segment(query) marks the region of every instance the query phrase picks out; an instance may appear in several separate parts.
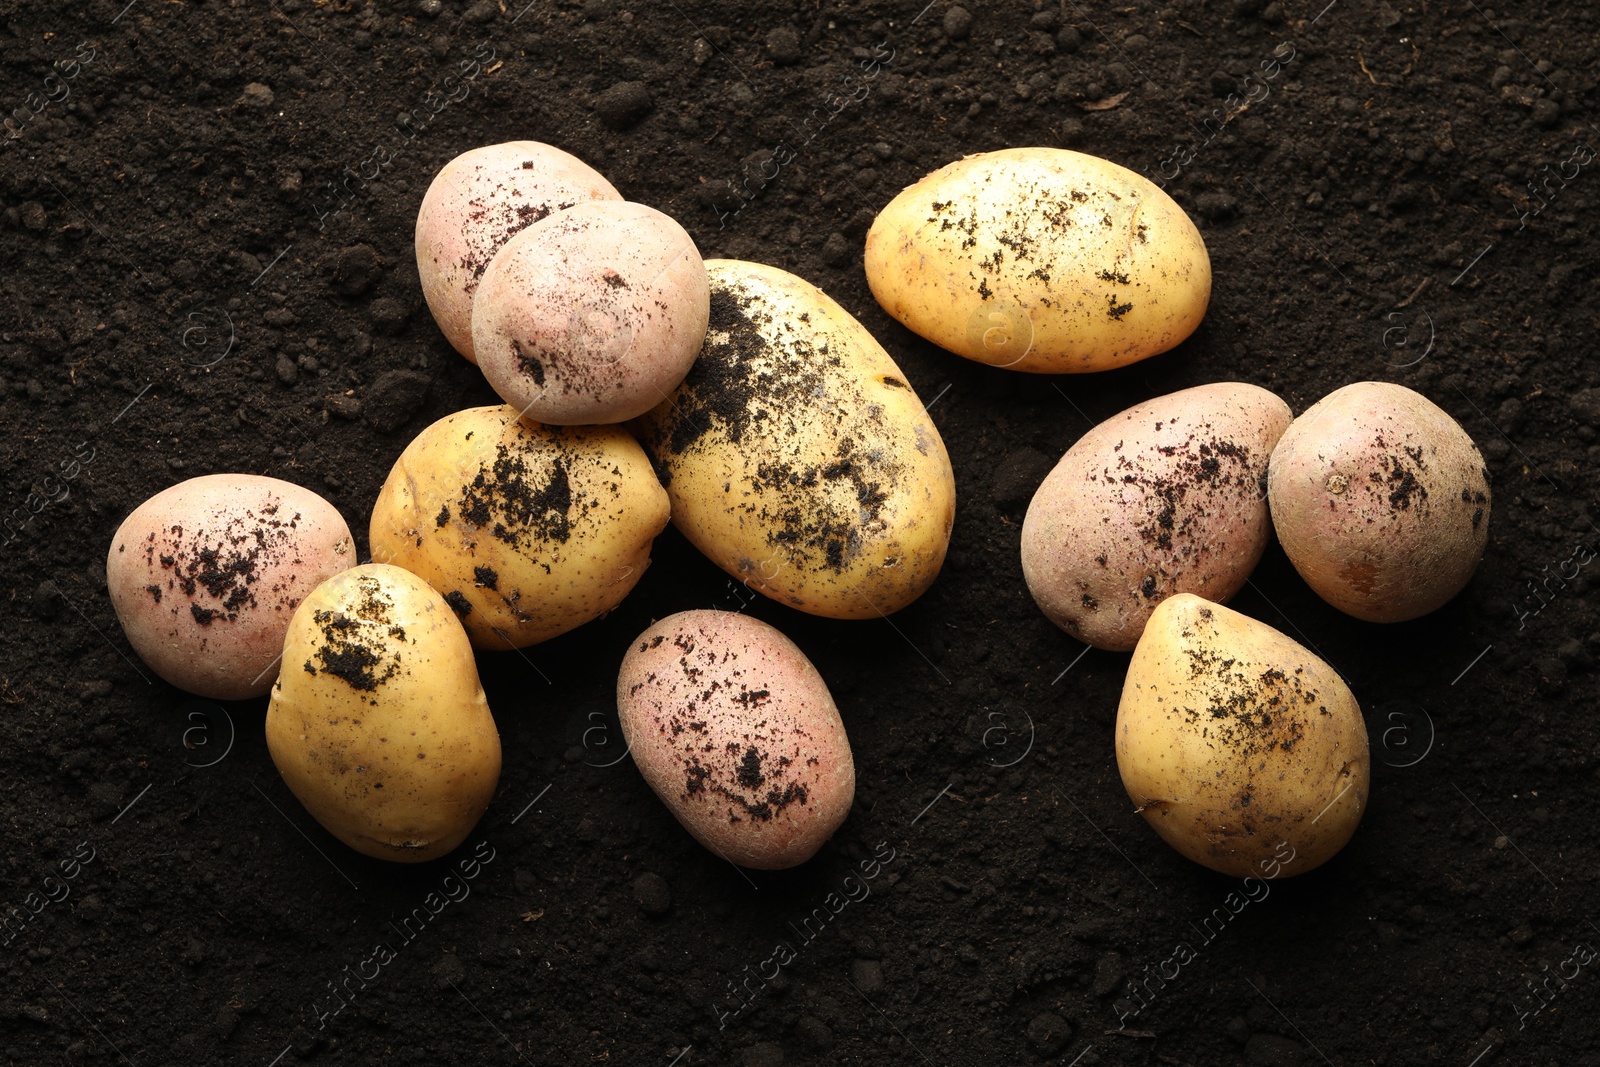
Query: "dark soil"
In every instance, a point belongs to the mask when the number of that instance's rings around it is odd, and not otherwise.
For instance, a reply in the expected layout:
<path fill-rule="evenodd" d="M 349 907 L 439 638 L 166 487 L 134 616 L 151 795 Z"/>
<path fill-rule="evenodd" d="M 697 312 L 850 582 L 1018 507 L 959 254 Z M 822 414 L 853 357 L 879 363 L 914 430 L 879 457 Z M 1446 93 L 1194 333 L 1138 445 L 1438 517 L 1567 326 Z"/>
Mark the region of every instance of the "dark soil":
<path fill-rule="evenodd" d="M 1600 796 L 1593 469 L 1600 458 L 1595 231 L 1598 8 L 1584 3 L 1384 0 L 1189 0 L 951 6 L 580 2 L 91 0 L 74 6 L 4 0 L 0 351 L 6 619 L 0 693 L 9 738 L 0 786 L 0 1056 L 5 1064 L 1028 1064 L 1600 1064 L 1600 849 L 1583 813 Z M 690 229 L 704 254 L 771 261 L 822 286 L 882 340 L 941 426 L 962 494 L 949 562 L 931 592 L 889 621 L 834 623 L 750 595 L 668 530 L 640 587 L 614 615 L 537 648 L 480 657 L 506 755 L 499 795 L 477 831 L 451 859 L 410 867 L 361 858 L 320 829 L 282 784 L 263 745 L 264 700 L 219 707 L 154 681 L 121 636 L 104 587 L 104 555 L 120 519 L 158 489 L 202 472 L 247 471 L 302 482 L 338 505 L 358 534 L 394 457 L 423 426 L 453 410 L 495 401 L 479 372 L 448 349 L 420 300 L 410 234 L 430 175 L 465 148 L 519 137 L 562 145 Z M 1127 656 L 1089 651 L 1047 622 L 1024 589 L 1017 530 L 1029 497 L 1053 460 L 1094 423 L 1155 394 L 1222 379 L 1263 384 L 1301 411 L 1335 387 L 1369 378 L 1416 387 L 1456 417 L 1482 447 L 1495 485 L 1489 553 L 1468 590 L 1434 615 L 1394 627 L 1361 623 L 1322 604 L 1273 547 L 1235 606 L 1310 645 L 1347 677 L 1367 715 L 1374 756 L 1371 808 L 1349 848 L 1316 872 L 1242 886 L 1180 858 L 1132 810 L 1114 766 L 1111 728 Z M 866 225 L 898 189 L 965 153 L 1026 144 L 1067 146 L 1109 157 L 1161 180 L 1203 228 L 1217 280 L 1205 325 L 1176 351 L 1106 375 L 1052 379 L 988 368 L 934 349 L 877 309 L 859 266 Z M 614 677 L 627 644 L 657 616 L 711 606 L 747 610 L 793 636 L 830 682 L 852 737 L 860 782 L 854 814 L 818 858 L 789 873 L 740 872 L 683 833 L 623 753 L 614 718 Z"/>

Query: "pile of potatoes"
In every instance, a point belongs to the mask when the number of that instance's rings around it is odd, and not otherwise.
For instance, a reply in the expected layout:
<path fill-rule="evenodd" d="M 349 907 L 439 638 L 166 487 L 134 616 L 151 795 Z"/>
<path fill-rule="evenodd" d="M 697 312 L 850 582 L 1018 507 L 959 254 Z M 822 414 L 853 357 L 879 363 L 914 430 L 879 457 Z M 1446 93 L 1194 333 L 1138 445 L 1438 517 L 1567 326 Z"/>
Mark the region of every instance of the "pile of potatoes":
<path fill-rule="evenodd" d="M 242 474 L 212 474 L 170 487 L 133 511 L 114 536 L 106 571 L 114 607 L 134 649 L 169 683 L 218 700 L 269 695 L 266 745 L 290 789 L 328 831 L 363 854 L 398 861 L 427 861 L 456 848 L 489 807 L 502 766 L 498 734 L 478 677 L 474 650 L 516 649 L 547 640 L 610 613 L 637 584 L 668 521 L 746 587 L 804 612 L 847 620 L 883 616 L 914 602 L 940 572 L 954 520 L 954 480 L 944 443 L 902 371 L 855 318 L 814 286 L 773 266 L 703 258 L 686 231 L 663 212 L 625 200 L 600 174 L 559 148 L 524 140 L 467 151 L 440 171 L 422 200 L 414 239 L 422 288 L 440 330 L 506 403 L 456 411 L 424 429 L 397 457 L 369 518 L 370 563 L 358 566 L 350 529 L 331 504 L 299 485 Z M 855 772 L 843 722 L 823 680 L 798 647 L 771 626 L 725 612 L 685 612 L 655 624 L 624 657 L 618 687 L 620 721 L 644 778 L 691 833 L 719 854 L 751 867 L 790 867 L 814 855 L 850 812 Z"/>
<path fill-rule="evenodd" d="M 368 522 L 371 562 L 358 566 L 350 529 L 332 506 L 302 486 L 246 474 L 208 474 L 162 491 L 131 513 L 113 538 L 106 570 L 114 607 L 133 647 L 169 683 L 218 700 L 269 695 L 266 744 L 291 790 L 330 832 L 365 855 L 406 862 L 433 859 L 460 845 L 493 800 L 502 754 L 473 651 L 529 647 L 611 612 L 638 583 L 667 522 L 743 585 L 795 610 L 837 619 L 879 618 L 913 603 L 940 573 L 953 526 L 956 489 L 945 444 L 903 372 L 862 325 L 815 286 L 772 265 L 705 259 L 677 221 L 622 194 L 580 159 L 525 140 L 465 152 L 440 171 L 422 201 L 414 239 L 423 292 L 445 339 L 481 371 L 505 404 L 457 411 L 428 426 L 397 456 Z M 1154 398 L 1115 415 L 1076 441 L 1036 491 L 1021 531 L 1024 580 L 1050 621 L 1095 648 L 1132 652 L 1114 733 L 1117 764 L 1136 809 L 1181 853 L 1222 873 L 1247 874 L 1287 841 L 1303 873 L 1348 842 L 1367 803 L 1369 760 L 1361 708 L 1337 672 L 1284 634 L 1222 605 L 1245 585 L 1274 534 L 1307 584 L 1336 608 L 1375 623 L 1412 619 L 1441 607 L 1469 581 L 1486 546 L 1490 494 L 1484 462 L 1462 427 L 1419 393 L 1366 381 L 1339 389 L 1296 418 L 1282 398 L 1251 384 L 1222 381 Z M 1213 283 L 1204 241 L 1186 213 L 1151 182 L 1106 160 L 1057 149 L 1011 149 L 964 158 L 901 192 L 866 237 L 866 279 L 883 309 L 916 333 L 966 358 L 1032 374 L 1115 368 L 1177 347 L 1203 320 Z M 654 623 L 623 652 L 616 692 L 622 728 L 643 778 L 695 839 L 734 864 L 791 867 L 815 854 L 849 815 L 856 777 L 843 719 L 819 673 L 797 646 L 771 625 L 728 612 L 685 611 Z"/>
<path fill-rule="evenodd" d="M 1097 648 L 1132 652 L 1114 737 L 1123 782 L 1138 811 L 1182 854 L 1226 874 L 1248 875 L 1284 841 L 1294 847 L 1297 874 L 1323 863 L 1349 840 L 1364 810 L 1370 764 L 1361 710 L 1343 680 L 1321 659 L 1271 627 L 1221 606 L 1245 585 L 1274 532 L 1298 573 L 1328 603 L 1363 620 L 1398 623 L 1436 610 L 1466 586 L 1486 547 L 1490 493 L 1484 460 L 1463 428 L 1423 396 L 1398 385 L 1362 381 L 1337 390 L 1295 419 L 1287 403 L 1263 388 L 1238 382 L 1203 385 L 1137 404 L 1091 429 L 1069 449 L 1035 492 L 1020 534 L 1026 584 L 1043 612 L 1067 633 Z M 867 279 L 882 308 L 913 331 L 969 359 L 1028 372 L 1087 372 L 1117 367 L 1174 348 L 1202 322 L 1211 290 L 1210 262 L 1197 229 L 1178 205 L 1146 178 L 1104 160 L 1060 149 L 1012 149 L 966 157 L 901 192 L 879 215 L 867 238 Z"/>

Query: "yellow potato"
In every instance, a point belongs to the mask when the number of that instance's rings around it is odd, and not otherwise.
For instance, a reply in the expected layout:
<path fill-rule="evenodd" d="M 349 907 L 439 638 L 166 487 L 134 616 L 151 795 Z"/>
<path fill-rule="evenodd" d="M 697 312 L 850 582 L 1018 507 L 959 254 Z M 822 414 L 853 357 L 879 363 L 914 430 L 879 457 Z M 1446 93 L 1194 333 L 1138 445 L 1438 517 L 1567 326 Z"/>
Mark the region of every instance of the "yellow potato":
<path fill-rule="evenodd" d="M 1370 765 L 1366 730 L 1357 701 L 1338 674 L 1318 657 L 1270 626 L 1190 594 L 1180 593 L 1162 601 L 1150 618 L 1130 662 L 1115 727 L 1116 756 L 1125 789 L 1146 820 L 1176 851 L 1211 869 L 1234 876 L 1261 875 L 1276 860 L 1285 874 L 1300 874 L 1332 858 L 1352 837 L 1368 801 Z"/>
<path fill-rule="evenodd" d="M 416 863 L 442 856 L 458 846 L 484 814 L 497 785 L 501 764 L 500 744 L 465 633 L 443 599 L 416 576 L 395 566 L 368 564 L 342 572 L 314 589 L 295 611 L 284 646 L 283 669 L 271 695 L 265 722 L 269 754 L 291 790 L 317 821 L 351 848 L 375 858 Z"/>
<path fill-rule="evenodd" d="M 673 522 L 698 549 L 752 589 L 810 614 L 853 619 L 884 616 L 914 601 L 936 578 L 947 549 L 954 516 L 954 478 L 939 432 L 899 368 L 868 332 L 838 304 L 808 282 L 774 267 L 734 260 L 708 260 L 712 311 L 706 343 L 683 385 L 637 424 L 671 500 Z"/>
<path fill-rule="evenodd" d="M 652 542 L 668 522 L 668 500 L 639 444 L 618 426 L 549 427 L 518 419 L 515 409 L 504 405 L 460 410 L 425 429 L 401 454 L 380 492 L 371 520 L 369 542 L 374 559 L 406 568 L 433 586 L 457 613 L 475 647 L 502 650 L 541 642 L 610 612 L 632 589 L 649 564 Z"/>
<path fill-rule="evenodd" d="M 1100 371 L 1124 365 L 1171 349 L 1193 332 L 1204 316 L 1211 292 L 1211 268 L 1205 245 L 1194 223 L 1168 195 L 1143 176 L 1103 159 L 1057 148 L 1014 148 L 970 156 L 942 168 L 904 190 L 883 209 L 868 233 L 865 254 L 866 278 L 880 306 L 914 332 L 965 358 L 1021 371 L 1051 373 Z"/>

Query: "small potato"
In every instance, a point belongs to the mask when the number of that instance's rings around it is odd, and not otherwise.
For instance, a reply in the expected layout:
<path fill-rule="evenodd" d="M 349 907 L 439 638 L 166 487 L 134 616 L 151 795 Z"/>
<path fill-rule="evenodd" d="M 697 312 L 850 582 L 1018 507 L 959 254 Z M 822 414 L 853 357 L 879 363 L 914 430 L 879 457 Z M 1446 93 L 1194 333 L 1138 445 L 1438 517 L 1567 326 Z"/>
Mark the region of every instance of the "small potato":
<path fill-rule="evenodd" d="M 877 618 L 909 605 L 933 583 L 944 560 L 954 520 L 955 486 L 950 462 L 937 428 L 900 369 L 860 322 L 816 287 L 778 268 L 733 259 L 707 262 L 712 289 L 711 318 L 704 348 L 680 389 L 636 424 L 672 501 L 672 521 L 699 550 L 750 589 L 805 612 L 836 618 Z"/>
<path fill-rule="evenodd" d="M 962 357 L 997 366 L 1038 373 L 1092 372 L 1121 366 L 1171 349 L 1191 334 L 1205 316 L 1211 289 L 1211 265 L 1201 234 L 1183 210 L 1159 187 L 1137 173 L 1098 157 L 1061 149 L 1029 147 L 971 155 L 930 174 L 895 197 L 874 221 L 866 240 L 865 271 L 878 304 L 911 330 Z"/>
<path fill-rule="evenodd" d="M 593 200 L 620 201 L 622 196 L 600 174 L 575 157 L 555 147 L 535 141 L 516 141 L 477 148 L 455 157 L 434 178 L 422 201 L 414 233 L 420 282 L 428 305 L 448 342 L 469 361 L 476 362 L 471 335 L 471 312 L 479 280 L 502 245 L 517 233 L 556 212 Z"/>
<path fill-rule="evenodd" d="M 1313 869 L 1335 855 L 1352 837 L 1367 804 L 1370 767 L 1366 729 L 1354 696 L 1332 668 L 1290 638 L 1261 622 L 1182 592 L 1163 601 L 1151 617 L 1130 661 L 1115 725 L 1116 758 L 1124 786 L 1140 813 L 1168 844 L 1193 861 L 1233 877 L 1293 875 Z"/>
<path fill-rule="evenodd" d="M 760 869 L 792 868 L 813 856 L 845 820 L 853 803 L 855 780 L 853 757 L 838 710 L 821 676 L 802 652 L 774 627 L 737 613 L 694 609 L 671 616 L 650 627 L 633 643 L 622 664 L 617 690 L 620 724 L 635 762 L 649 785 L 686 829 L 711 851 L 739 865 Z"/>
<path fill-rule="evenodd" d="M 1405 621 L 1432 612 L 1453 598 L 1469 581 L 1482 558 L 1488 535 L 1491 501 L 1488 471 L 1470 436 L 1453 418 L 1419 393 L 1390 383 L 1360 382 L 1336 390 L 1303 413 L 1284 434 L 1271 458 L 1268 493 L 1273 523 L 1286 555 L 1310 587 L 1332 606 L 1372 623 Z"/>
<path fill-rule="evenodd" d="M 416 576 L 397 567 L 369 563 L 341 573 L 313 590 L 294 614 L 284 646 L 285 670 L 272 691 L 265 722 L 268 751 L 290 789 L 319 824 L 352 848 L 368 856 L 400 862 L 423 862 L 449 853 L 472 831 L 492 799 L 501 768 L 501 746 L 465 633 L 441 597 Z"/>
<path fill-rule="evenodd" d="M 526 418 L 557 425 L 616 423 L 634 418 L 660 403 L 683 380 L 704 342 L 709 312 L 709 288 L 704 264 L 690 235 L 669 216 L 639 203 L 598 201 L 580 205 L 547 218 L 508 240 L 483 276 L 473 305 L 473 346 L 486 379 L 499 395 Z"/>
<path fill-rule="evenodd" d="M 1221 604 L 1242 588 L 1270 540 L 1271 526 L 1262 486 L 1273 447 L 1292 419 L 1289 407 L 1275 394 L 1245 383 L 1217 383 L 1186 389 L 1133 406 L 1090 430 L 1067 452 L 1033 497 L 1022 528 L 1022 564 L 1029 590 L 1049 618 L 1073 636 L 1101 649 L 1132 650 L 1157 603 L 1177 592 L 1194 593 Z"/>
<path fill-rule="evenodd" d="M 459 411 L 427 427 L 400 455 L 380 492 L 371 519 L 369 543 L 375 560 L 407 568 L 433 586 L 459 615 L 475 647 L 502 650 L 541 642 L 608 613 L 628 594 L 649 564 L 652 542 L 669 521 L 667 498 L 638 442 L 618 427 L 546 427 L 520 419 L 510 407 L 492 406 Z"/>
<path fill-rule="evenodd" d="M 162 678 L 181 689 L 210 699 L 237 700 L 263 695 L 271 689 L 289 620 L 304 596 L 327 578 L 357 564 L 351 531 L 333 506 L 308 488 L 274 478 L 245 474 L 216 474 L 192 478 L 159 492 L 130 513 L 113 536 L 107 559 L 107 584 L 114 609 L 132 648 Z"/>

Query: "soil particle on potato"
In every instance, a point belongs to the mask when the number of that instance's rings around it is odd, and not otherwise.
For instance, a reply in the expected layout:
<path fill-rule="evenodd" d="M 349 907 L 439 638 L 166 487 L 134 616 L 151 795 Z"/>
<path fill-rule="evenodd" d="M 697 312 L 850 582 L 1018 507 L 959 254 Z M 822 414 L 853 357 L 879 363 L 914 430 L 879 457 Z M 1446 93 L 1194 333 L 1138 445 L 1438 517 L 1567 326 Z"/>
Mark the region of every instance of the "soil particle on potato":
<path fill-rule="evenodd" d="M 674 400 L 672 411 L 657 425 L 647 442 L 661 483 L 670 485 L 678 458 L 721 442 L 760 457 L 747 466 L 743 485 L 728 484 L 728 503 L 760 522 L 770 546 L 783 549 L 796 564 L 841 571 L 859 556 L 868 537 L 887 523 L 883 512 L 902 469 L 880 451 L 858 443 L 881 438 L 882 406 L 844 384 L 853 381 L 841 356 L 790 323 L 774 323 L 755 302 L 727 286 L 713 285 L 707 342 Z M 889 388 L 906 388 L 902 380 L 886 377 L 874 381 Z"/>
<path fill-rule="evenodd" d="M 533 450 L 518 447 L 514 442 L 501 442 L 491 464 L 481 467 L 469 484 L 463 486 L 456 513 L 462 521 L 525 553 L 547 546 L 565 544 L 571 536 L 574 521 L 587 514 L 596 502 L 573 490 L 570 472 L 574 457 L 568 450 L 557 444 L 553 458 L 545 460 Z M 448 521 L 447 508 L 441 508 L 440 518 Z"/>
<path fill-rule="evenodd" d="M 279 504 L 271 503 L 230 518 L 220 530 L 203 529 L 187 533 L 177 524 L 146 537 L 146 559 L 169 573 L 166 590 L 178 589 L 190 600 L 203 595 L 214 601 L 215 605 L 191 604 L 191 614 L 198 623 L 208 625 L 217 620 L 236 621 L 241 610 L 258 607 L 257 586 L 266 565 L 299 564 L 293 536 L 302 515 L 282 516 Z M 159 582 L 144 587 L 156 604 L 161 603 L 163 591 Z M 289 611 L 298 605 L 298 601 L 281 604 Z M 269 592 L 278 593 L 282 587 L 273 587 Z"/>
<path fill-rule="evenodd" d="M 782 726 L 763 711 L 773 699 L 769 688 L 751 686 L 739 651 L 705 646 L 693 632 L 681 631 L 670 637 L 671 645 L 680 652 L 669 675 L 658 679 L 655 674 L 632 688 L 635 695 L 647 688 L 656 694 L 655 728 L 671 741 L 683 775 L 683 800 L 704 793 L 725 803 L 728 822 L 769 821 L 791 805 L 805 805 L 810 791 L 798 777 L 796 759 L 782 753 L 806 733 L 792 726 Z M 639 645 L 640 652 L 658 648 L 670 638 L 661 633 Z M 707 738 L 719 732 L 728 739 L 715 744 Z"/>
<path fill-rule="evenodd" d="M 320 634 L 320 642 L 302 668 L 309 674 L 324 673 L 338 678 L 358 691 L 371 692 L 400 672 L 400 655 L 386 636 L 404 640 L 404 631 L 389 619 L 394 604 L 382 591 L 381 583 L 376 578 L 362 577 L 357 580 L 359 591 L 358 599 L 344 610 L 324 609 L 313 612 L 312 620 Z"/>

